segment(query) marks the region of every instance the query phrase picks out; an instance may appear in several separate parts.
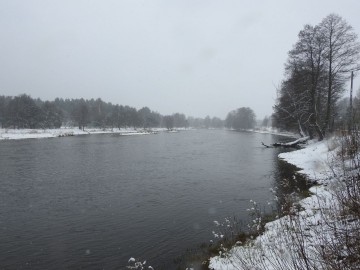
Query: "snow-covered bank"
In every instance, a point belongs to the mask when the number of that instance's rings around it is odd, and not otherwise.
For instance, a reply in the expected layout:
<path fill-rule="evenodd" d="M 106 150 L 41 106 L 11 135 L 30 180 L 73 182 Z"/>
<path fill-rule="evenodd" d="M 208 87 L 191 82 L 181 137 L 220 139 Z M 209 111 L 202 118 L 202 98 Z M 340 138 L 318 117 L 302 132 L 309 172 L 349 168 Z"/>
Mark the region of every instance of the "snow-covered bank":
<path fill-rule="evenodd" d="M 168 130 L 164 128 L 142 129 L 134 129 L 130 128 L 126 129 L 111 129 L 89 128 L 85 129 L 84 131 L 74 127 L 68 128 L 64 128 L 54 129 L 0 129 L 0 140 L 14 140 L 25 139 L 48 138 L 61 137 L 81 135 L 96 134 L 105 134 L 132 135 L 146 135 L 153 134 L 159 132 L 165 132 Z"/>
<path fill-rule="evenodd" d="M 227 252 L 215 257 L 211 258 L 209 268 L 217 270 L 247 269 L 324 269 L 320 254 L 328 242 L 336 243 L 337 236 L 329 225 L 329 221 L 342 223 L 332 216 L 338 210 L 339 206 L 334 194 L 339 185 L 339 181 L 334 176 L 334 172 L 341 172 L 335 160 L 337 149 L 337 144 L 335 139 L 328 139 L 330 140 L 319 142 L 309 142 L 306 148 L 296 151 L 280 154 L 279 157 L 293 164 L 302 169 L 300 172 L 312 180 L 322 184 L 311 188 L 310 191 L 313 195 L 300 201 L 297 206 L 298 211 L 294 211 L 290 214 L 265 225 L 265 232 L 255 239 L 244 245 L 234 247 Z"/>
<path fill-rule="evenodd" d="M 294 133 L 290 132 L 281 131 L 275 128 L 269 127 L 260 127 L 262 128 L 256 127 L 258 128 L 250 129 L 236 129 L 230 128 L 226 130 L 235 131 L 251 132 L 255 133 L 266 134 L 276 135 L 286 137 L 295 138 L 299 138 L 299 135 Z M 210 127 L 209 129 L 211 129 Z"/>
<path fill-rule="evenodd" d="M 332 174 L 331 169 L 331 165 L 334 161 L 333 157 L 335 154 L 336 144 L 335 139 L 329 139 L 329 140 L 318 142 L 309 142 L 306 148 L 291 152 L 281 153 L 278 157 L 302 169 L 299 172 L 307 176 L 309 180 L 313 180 L 322 183 Z"/>
<path fill-rule="evenodd" d="M 299 137 L 299 135 L 294 133 L 290 132 L 281 131 L 275 128 L 269 127 L 262 127 L 260 128 L 256 128 L 250 131 L 257 133 L 268 134 L 283 136 L 286 137 L 290 137 L 295 138 Z"/>

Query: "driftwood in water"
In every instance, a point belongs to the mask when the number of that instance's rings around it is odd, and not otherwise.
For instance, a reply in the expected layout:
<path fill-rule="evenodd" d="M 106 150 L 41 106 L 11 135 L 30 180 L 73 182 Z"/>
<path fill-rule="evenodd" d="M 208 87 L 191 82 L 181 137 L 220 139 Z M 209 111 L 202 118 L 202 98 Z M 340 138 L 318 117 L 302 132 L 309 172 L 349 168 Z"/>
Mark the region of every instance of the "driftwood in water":
<path fill-rule="evenodd" d="M 262 145 L 266 147 L 267 148 L 279 147 L 292 148 L 298 148 L 300 147 L 299 144 L 302 144 L 309 140 L 309 137 L 303 137 L 294 141 L 285 143 L 280 143 L 282 142 L 271 144 L 270 146 L 265 144 L 262 141 Z"/>

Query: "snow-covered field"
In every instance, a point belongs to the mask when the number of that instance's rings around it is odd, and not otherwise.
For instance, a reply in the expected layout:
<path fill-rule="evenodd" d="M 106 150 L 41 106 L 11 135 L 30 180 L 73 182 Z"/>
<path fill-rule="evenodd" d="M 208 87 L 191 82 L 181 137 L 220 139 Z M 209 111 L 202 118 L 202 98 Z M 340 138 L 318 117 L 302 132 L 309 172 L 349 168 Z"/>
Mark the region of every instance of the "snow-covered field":
<path fill-rule="evenodd" d="M 70 127 L 68 128 L 64 127 L 57 129 L 0 129 L 0 140 L 14 140 L 25 139 L 48 138 L 61 137 L 81 135 L 94 134 L 107 134 L 132 135 L 146 135 L 153 134 L 159 132 L 167 132 L 166 128 L 141 129 L 135 129 L 131 128 L 125 129 L 120 129 L 115 128 L 113 129 L 87 128 L 83 131 L 78 128 L 74 127 Z M 172 130 L 171 132 L 176 132 L 179 130 Z"/>
<path fill-rule="evenodd" d="M 336 235 L 333 234 L 331 227 L 326 226 L 330 220 L 336 222 L 334 217 L 329 216 L 335 213 L 338 208 L 337 200 L 334 197 L 334 192 L 339 184 L 339 181 L 335 180 L 334 175 L 337 171 L 341 171 L 337 164 L 335 159 L 338 145 L 336 139 L 330 139 L 320 142 L 309 142 L 306 148 L 291 152 L 279 154 L 279 157 L 293 164 L 302 169 L 300 172 L 307 175 L 308 179 L 315 180 L 320 184 L 312 187 L 310 191 L 313 195 L 304 199 L 299 202 L 300 211 L 295 214 L 286 216 L 266 224 L 264 233 L 248 243 L 244 245 L 235 246 L 227 252 L 223 253 L 210 259 L 210 269 L 220 270 L 245 269 L 322 269 L 319 257 L 319 249 L 323 248 L 324 243 L 332 242 L 336 243 Z M 304 260 L 300 255 L 303 251 L 305 256 L 309 261 Z M 313 266 L 308 268 L 307 263 Z"/>

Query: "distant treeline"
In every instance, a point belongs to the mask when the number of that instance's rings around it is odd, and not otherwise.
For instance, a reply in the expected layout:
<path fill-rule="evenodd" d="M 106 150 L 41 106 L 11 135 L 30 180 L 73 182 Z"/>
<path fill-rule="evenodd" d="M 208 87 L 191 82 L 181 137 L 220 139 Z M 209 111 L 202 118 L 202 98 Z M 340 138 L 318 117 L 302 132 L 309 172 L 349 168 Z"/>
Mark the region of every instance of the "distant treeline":
<path fill-rule="evenodd" d="M 83 99 L 67 99 L 57 98 L 53 101 L 43 101 L 39 99 L 33 99 L 29 95 L 23 94 L 15 97 L 7 96 L 0 96 L 0 124 L 2 128 L 28 128 L 32 129 L 39 128 L 58 128 L 62 126 L 77 126 L 81 129 L 87 127 L 110 128 L 129 128 L 127 127 L 141 128 L 164 127 L 169 129 L 185 127 L 206 128 L 220 128 L 224 126 L 224 121 L 216 117 L 197 118 L 187 117 L 183 114 L 179 113 L 175 113 L 171 115 L 162 115 L 149 109 L 148 107 L 144 107 L 138 110 L 132 107 L 114 104 L 102 101 L 100 98 L 87 100 Z"/>

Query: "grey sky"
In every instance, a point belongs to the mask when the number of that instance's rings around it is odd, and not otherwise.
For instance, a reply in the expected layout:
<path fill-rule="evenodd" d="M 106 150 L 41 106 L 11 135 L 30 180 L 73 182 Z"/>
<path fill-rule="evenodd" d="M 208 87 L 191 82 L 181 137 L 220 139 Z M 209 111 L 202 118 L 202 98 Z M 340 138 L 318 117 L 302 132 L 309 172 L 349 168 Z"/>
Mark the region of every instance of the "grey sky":
<path fill-rule="evenodd" d="M 29 94 L 33 97 L 52 100 L 56 97 L 71 98 L 101 98 L 106 101 L 140 108 L 146 106 L 163 114 L 182 112 L 189 116 L 203 117 L 207 114 L 224 118 L 229 111 L 244 106 L 252 107 L 259 119 L 271 114 L 276 94 L 275 86 L 281 81 L 287 53 L 296 41 L 298 33 L 306 23 L 317 24 L 330 13 L 338 13 L 360 34 L 360 1 L 308 0 L 295 1 L 287 0 L 276 1 L 206 0 L 139 0 L 56 0 L 0 0 L 0 95 Z M 355 91 L 358 87 L 358 78 L 355 82 Z"/>

